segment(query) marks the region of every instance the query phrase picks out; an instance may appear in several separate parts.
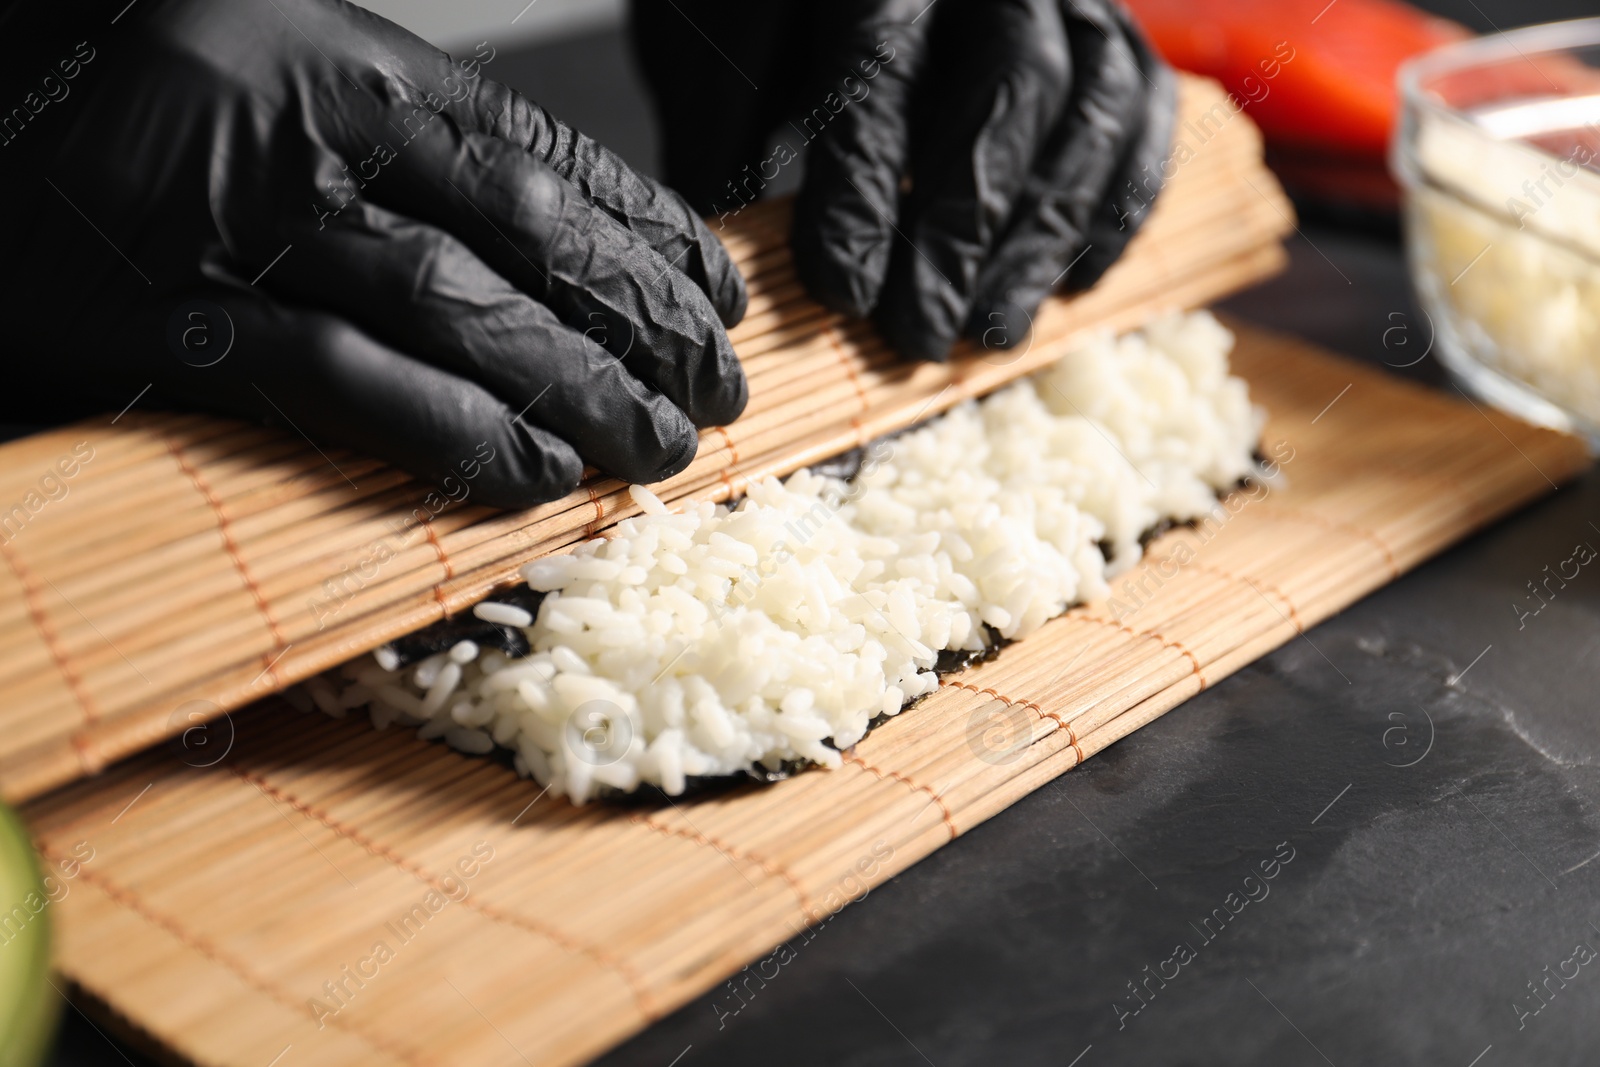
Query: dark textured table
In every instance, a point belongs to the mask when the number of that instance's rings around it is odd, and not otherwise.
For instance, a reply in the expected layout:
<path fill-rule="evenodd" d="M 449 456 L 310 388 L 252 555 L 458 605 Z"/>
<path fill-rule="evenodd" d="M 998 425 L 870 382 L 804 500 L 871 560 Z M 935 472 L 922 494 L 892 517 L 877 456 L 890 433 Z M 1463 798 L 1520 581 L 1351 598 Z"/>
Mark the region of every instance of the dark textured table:
<path fill-rule="evenodd" d="M 1533 616 L 1530 590 L 1586 542 L 1600 548 L 1600 475 L 1593 474 L 1422 567 L 1092 759 L 876 890 L 791 946 L 783 964 L 697 1000 L 601 1060 L 604 1065 L 993 1065 L 1434 1064 L 1457 1067 L 1600 1064 L 1600 841 L 1600 567 L 1585 567 Z M 1428 349 L 1429 327 L 1413 305 L 1394 239 L 1308 223 L 1293 243 L 1289 273 L 1226 304 L 1232 312 L 1427 381 L 1442 382 Z M 497 58 L 498 73 L 636 160 L 650 159 L 652 132 L 614 34 Z M 1467 0 L 1455 14 L 1483 28 L 1580 13 L 1578 4 Z M 74 1014 L 64 1031 L 57 1065 L 125 1062 L 104 1037 Z"/>

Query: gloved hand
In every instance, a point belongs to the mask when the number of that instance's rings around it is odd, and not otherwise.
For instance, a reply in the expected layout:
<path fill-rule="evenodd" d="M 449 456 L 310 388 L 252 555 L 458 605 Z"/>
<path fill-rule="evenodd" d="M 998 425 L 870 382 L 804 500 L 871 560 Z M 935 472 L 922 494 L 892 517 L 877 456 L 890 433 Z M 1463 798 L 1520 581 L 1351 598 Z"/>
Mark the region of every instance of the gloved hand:
<path fill-rule="evenodd" d="M 798 0 L 751 5 L 722 0 L 633 0 L 635 47 L 664 119 L 666 179 L 705 215 L 734 216 L 805 149 L 805 175 L 795 206 L 792 241 L 798 275 L 816 299 L 843 313 L 874 316 L 891 343 L 910 356 L 942 360 L 962 332 L 993 348 L 1022 342 L 1040 302 L 1058 284 L 1087 289 L 1118 258 L 1158 191 L 1171 132 L 1175 80 L 1114 0 Z"/>
<path fill-rule="evenodd" d="M 0 313 L 18 338 L 0 422 L 119 411 L 149 384 L 138 405 L 198 408 L 291 425 L 322 449 L 339 442 L 437 481 L 474 461 L 473 503 L 521 507 L 556 498 L 576 486 L 585 461 L 630 481 L 653 482 L 684 469 L 696 451 L 696 427 L 730 422 L 742 412 L 748 391 L 724 329 L 744 313 L 744 283 L 718 241 L 680 198 L 490 77 L 492 45 L 459 63 L 391 23 L 340 0 L 170 0 L 44 6 L 23 0 L 0 13 L 0 50 L 14 85 L 5 99 L 43 101 L 0 135 L 9 282 L 0 291 Z"/>

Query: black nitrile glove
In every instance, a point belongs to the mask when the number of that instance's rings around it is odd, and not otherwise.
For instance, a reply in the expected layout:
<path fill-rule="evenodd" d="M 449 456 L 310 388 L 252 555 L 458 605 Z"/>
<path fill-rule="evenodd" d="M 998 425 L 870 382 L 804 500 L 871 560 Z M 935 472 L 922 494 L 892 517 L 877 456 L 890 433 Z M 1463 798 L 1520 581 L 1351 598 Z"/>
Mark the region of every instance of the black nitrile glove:
<path fill-rule="evenodd" d="M 1087 289 L 1114 262 L 1149 209 L 1170 143 L 1175 82 L 1115 0 L 838 0 L 747 5 L 721 0 L 633 0 L 636 48 L 664 119 L 666 178 L 699 211 L 725 219 L 735 215 L 805 147 L 805 177 L 795 207 L 792 241 L 798 274 L 812 294 L 835 311 L 873 316 L 894 346 L 916 358 L 943 359 L 962 332 L 992 348 L 1021 342 L 1040 303 L 1058 284 Z"/>
<path fill-rule="evenodd" d="M 290 425 L 317 445 L 346 444 L 435 481 L 474 463 L 473 502 L 518 507 L 554 499 L 576 486 L 585 461 L 621 478 L 648 483 L 681 471 L 696 453 L 696 427 L 731 422 L 746 405 L 746 382 L 724 331 L 745 309 L 744 283 L 717 240 L 681 199 L 488 76 L 495 50 L 487 42 L 460 63 L 376 15 L 338 0 L 165 0 L 39 6 L 28 0 L 0 11 L 6 104 L 25 104 L 30 114 L 0 132 L 8 274 L 0 304 L 14 348 L 0 421 L 29 422 L 124 408 L 147 386 L 138 406 L 198 408 Z"/>

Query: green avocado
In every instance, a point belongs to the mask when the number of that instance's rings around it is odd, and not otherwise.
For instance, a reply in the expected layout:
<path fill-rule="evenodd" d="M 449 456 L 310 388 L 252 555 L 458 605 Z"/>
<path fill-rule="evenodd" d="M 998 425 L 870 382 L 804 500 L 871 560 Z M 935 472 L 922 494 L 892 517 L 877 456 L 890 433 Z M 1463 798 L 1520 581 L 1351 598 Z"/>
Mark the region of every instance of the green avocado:
<path fill-rule="evenodd" d="M 61 999 L 47 981 L 50 956 L 50 907 L 27 831 L 10 810 L 0 805 L 0 1067 L 36 1067 L 44 1061 L 61 1007 Z"/>

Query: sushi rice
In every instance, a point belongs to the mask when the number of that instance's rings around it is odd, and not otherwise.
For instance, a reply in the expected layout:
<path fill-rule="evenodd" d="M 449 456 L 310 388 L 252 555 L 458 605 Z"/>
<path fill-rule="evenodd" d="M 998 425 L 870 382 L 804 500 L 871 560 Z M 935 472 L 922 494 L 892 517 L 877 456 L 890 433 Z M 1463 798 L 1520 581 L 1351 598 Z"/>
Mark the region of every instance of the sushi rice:
<path fill-rule="evenodd" d="M 518 659 L 468 641 L 402 669 L 386 649 L 307 683 L 307 695 L 329 715 L 364 706 L 379 729 L 399 723 L 470 754 L 510 748 L 516 770 L 575 802 L 650 785 L 677 796 L 691 779 L 808 763 L 834 768 L 878 716 L 891 716 L 938 687 L 933 667 L 940 650 L 981 650 L 992 637 L 1023 638 L 1072 605 L 1107 595 L 1107 579 L 1139 561 L 1142 534 L 1164 523 L 1195 519 L 1217 507 L 1217 495 L 1250 476 L 1263 418 L 1226 364 L 1233 336 L 1208 312 L 1166 316 L 1123 338 L 1097 337 L 1040 373 L 868 448 L 858 474 L 848 481 L 807 471 L 753 485 L 737 505 L 693 504 L 675 512 L 640 485 L 629 490 L 644 514 L 622 520 L 605 535 L 522 568 L 529 587 L 547 593 L 535 617 L 519 606 L 486 602 L 473 609 L 480 620 L 523 629 L 532 652 Z"/>

